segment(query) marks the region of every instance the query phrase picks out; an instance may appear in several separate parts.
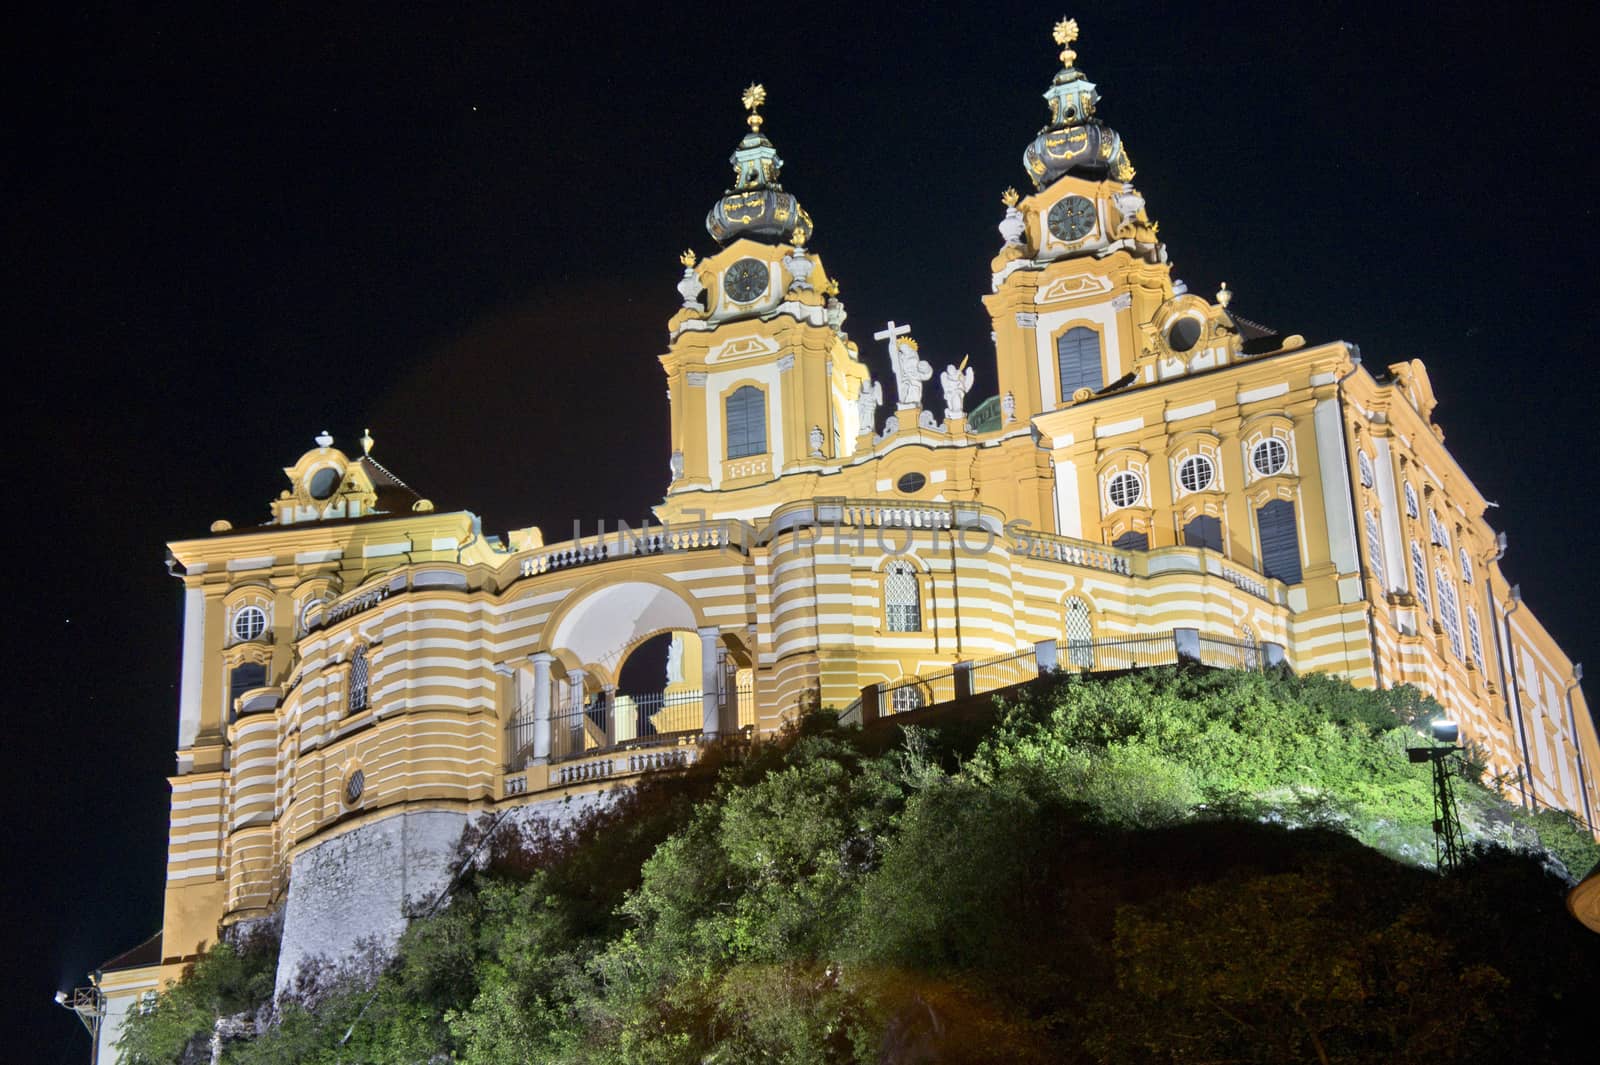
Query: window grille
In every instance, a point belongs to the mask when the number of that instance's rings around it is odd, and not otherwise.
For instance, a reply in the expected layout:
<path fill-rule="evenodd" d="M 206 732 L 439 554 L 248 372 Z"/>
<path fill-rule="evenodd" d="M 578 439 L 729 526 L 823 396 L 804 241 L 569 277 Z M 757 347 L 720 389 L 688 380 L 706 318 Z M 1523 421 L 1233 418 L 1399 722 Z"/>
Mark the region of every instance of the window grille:
<path fill-rule="evenodd" d="M 266 629 L 267 621 L 266 613 L 261 607 L 252 605 L 242 607 L 234 614 L 232 629 L 236 642 L 247 642 L 259 639 Z"/>
<path fill-rule="evenodd" d="M 912 683 L 894 689 L 891 694 L 891 705 L 893 712 L 899 713 L 921 708 L 924 704 L 919 685 Z"/>
<path fill-rule="evenodd" d="M 1377 518 L 1370 512 L 1365 512 L 1365 529 L 1369 562 L 1373 573 L 1381 588 L 1387 589 L 1388 585 L 1382 539 Z"/>
<path fill-rule="evenodd" d="M 892 632 L 921 632 L 920 592 L 916 571 L 908 564 L 903 562 L 894 562 L 887 567 L 884 582 L 887 628 Z"/>
<path fill-rule="evenodd" d="M 1282 472 L 1288 465 L 1288 453 L 1286 445 L 1280 440 L 1274 437 L 1270 437 L 1257 443 L 1252 449 L 1251 464 L 1260 476 L 1271 476 Z"/>
<path fill-rule="evenodd" d="M 1209 488 L 1213 482 L 1215 473 L 1213 463 L 1206 456 L 1193 456 L 1184 460 L 1179 467 L 1179 481 L 1182 488 L 1189 492 L 1197 492 Z"/>
<path fill-rule="evenodd" d="M 729 396 L 725 405 L 728 459 L 734 459 L 764 454 L 767 450 L 765 396 L 761 390 L 752 386 L 742 386 Z"/>
<path fill-rule="evenodd" d="M 1412 485 L 1408 482 L 1404 487 L 1404 496 L 1406 513 L 1409 518 L 1415 519 L 1419 517 L 1419 505 L 1417 495 Z"/>
<path fill-rule="evenodd" d="M 1064 629 L 1067 646 L 1067 661 L 1070 666 L 1085 669 L 1092 668 L 1094 663 L 1093 641 L 1094 637 L 1093 625 L 1089 609 L 1085 601 L 1077 597 L 1071 597 L 1064 603 Z"/>
<path fill-rule="evenodd" d="M 1121 509 L 1137 505 L 1142 497 L 1142 481 L 1138 474 L 1124 471 L 1114 475 L 1108 485 L 1107 494 L 1113 509 Z"/>
<path fill-rule="evenodd" d="M 1062 335 L 1057 341 L 1058 357 L 1058 374 L 1063 405 L 1070 401 L 1075 391 L 1081 388 L 1097 391 L 1104 386 L 1099 335 L 1094 330 L 1083 327 L 1075 327 Z"/>
<path fill-rule="evenodd" d="M 1374 470 L 1370 459 L 1365 451 L 1358 451 L 1358 462 L 1360 482 L 1364 487 L 1371 488 L 1374 483 Z"/>
<path fill-rule="evenodd" d="M 1483 655 L 1481 635 L 1478 617 L 1474 608 L 1468 605 L 1466 612 L 1468 634 L 1472 656 L 1477 668 L 1481 672 L 1483 668 Z"/>
<path fill-rule="evenodd" d="M 1267 577 L 1281 580 L 1287 584 L 1299 584 L 1302 578 L 1297 522 L 1293 503 L 1287 500 L 1271 500 L 1257 511 L 1257 522 L 1261 548 L 1262 573 Z"/>
<path fill-rule="evenodd" d="M 1461 572 L 1461 578 L 1464 583 L 1469 585 L 1473 583 L 1473 568 L 1471 559 L 1465 547 L 1459 548 L 1459 560 Z"/>
<path fill-rule="evenodd" d="M 366 709 L 369 705 L 369 667 L 366 648 L 357 648 L 352 657 L 348 705 L 349 712 L 353 713 Z"/>
<path fill-rule="evenodd" d="M 1219 552 L 1223 549 L 1220 518 L 1207 515 L 1198 515 L 1185 524 L 1183 532 L 1185 546 L 1208 548 Z"/>
<path fill-rule="evenodd" d="M 1410 553 L 1414 582 L 1416 586 L 1416 595 L 1429 615 L 1433 615 L 1433 608 L 1428 585 L 1428 580 L 1423 552 L 1419 543 L 1413 539 L 1410 543 Z"/>
<path fill-rule="evenodd" d="M 1446 630 L 1453 651 L 1458 659 L 1465 659 L 1463 647 L 1459 608 L 1454 586 L 1445 570 L 1441 567 L 1434 573 L 1436 577 L 1440 619 Z"/>
<path fill-rule="evenodd" d="M 1429 514 L 1430 537 L 1432 545 L 1444 547 L 1448 550 L 1451 546 L 1451 538 L 1448 530 L 1439 519 L 1436 513 L 1430 509 Z"/>

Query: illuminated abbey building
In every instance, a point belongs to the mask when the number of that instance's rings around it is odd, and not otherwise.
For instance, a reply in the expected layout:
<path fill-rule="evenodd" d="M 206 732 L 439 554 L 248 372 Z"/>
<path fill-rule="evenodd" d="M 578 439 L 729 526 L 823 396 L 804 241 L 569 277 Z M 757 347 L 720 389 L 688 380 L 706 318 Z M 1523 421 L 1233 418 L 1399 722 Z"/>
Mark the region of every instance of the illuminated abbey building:
<path fill-rule="evenodd" d="M 709 739 L 772 732 L 810 705 L 881 717 L 1043 669 L 1108 669 L 1188 655 L 1216 664 L 1333 672 L 1360 686 L 1417 685 L 1453 711 L 1518 803 L 1564 808 L 1593 825 L 1600 750 L 1576 669 L 1500 571 L 1503 540 L 1485 519 L 1485 500 L 1444 446 L 1428 372 L 1419 361 L 1369 365 L 1351 343 L 1308 344 L 1237 315 L 1225 285 L 1209 296 L 1176 283 L 1122 138 L 1100 118 L 1097 87 L 1075 66 L 1074 24 L 1061 24 L 1061 66 L 1045 90 L 1049 121 L 1023 152 L 1029 192 L 1006 191 L 984 307 L 992 322 L 998 380 L 986 382 L 893 322 L 847 330 L 839 283 L 812 247 L 812 219 L 779 180 L 782 162 L 763 128 L 761 87 L 745 91 L 748 127 L 732 156 L 736 179 L 707 216 L 710 255 L 684 254 L 660 364 L 670 398 L 671 435 L 659 452 L 665 492 L 651 527 L 547 544 L 536 527 L 491 537 L 471 512 L 438 512 L 367 452 L 324 437 L 291 464 L 265 524 L 215 527 L 169 547 L 185 615 L 163 933 L 98 974 L 108 998 L 107 1044 L 122 1013 L 232 925 L 272 917 L 284 922 L 280 987 L 304 958 L 398 935 L 411 901 L 439 888 L 464 823 L 505 807 L 565 816 L 641 772 L 692 761 Z M 670 633 L 667 673 L 650 692 L 625 690 L 621 667 L 637 646 Z M 894 377 L 875 381 L 860 353 L 886 344 Z"/>

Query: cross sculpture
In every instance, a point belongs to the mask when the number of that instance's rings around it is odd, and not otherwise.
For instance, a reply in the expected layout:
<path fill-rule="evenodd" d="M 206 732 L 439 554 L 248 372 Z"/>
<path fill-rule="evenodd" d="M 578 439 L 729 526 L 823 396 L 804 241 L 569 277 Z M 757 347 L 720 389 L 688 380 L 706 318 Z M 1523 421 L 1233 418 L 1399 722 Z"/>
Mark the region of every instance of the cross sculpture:
<path fill-rule="evenodd" d="M 922 382 L 931 378 L 931 367 L 918 359 L 915 341 L 910 340 L 910 325 L 899 325 L 891 319 L 884 330 L 874 333 L 874 339 L 887 341 L 892 369 L 896 379 L 900 408 L 920 407 Z M 906 343 L 901 344 L 900 337 L 906 337 Z"/>

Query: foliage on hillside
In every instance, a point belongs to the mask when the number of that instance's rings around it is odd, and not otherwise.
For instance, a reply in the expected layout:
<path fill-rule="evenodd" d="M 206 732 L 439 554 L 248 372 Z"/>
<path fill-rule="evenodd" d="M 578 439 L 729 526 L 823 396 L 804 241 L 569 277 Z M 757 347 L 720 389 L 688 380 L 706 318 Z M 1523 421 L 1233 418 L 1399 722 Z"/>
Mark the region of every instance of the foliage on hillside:
<path fill-rule="evenodd" d="M 394 960 L 375 977 L 356 966 L 307 981 L 258 1038 L 226 1046 L 225 1062 L 516 1063 L 1155 1062 L 1373 1062 L 1564 1061 L 1583 1038 L 1580 998 L 1600 982 L 1600 941 L 1564 914 L 1562 877 L 1535 840 L 1535 824 L 1471 783 L 1461 785 L 1469 823 L 1491 846 L 1447 879 L 1393 856 L 1432 859 L 1430 781 L 1402 753 L 1431 707 L 1408 692 L 1362 693 L 1328 679 L 1159 671 L 1108 681 L 1063 680 L 1020 699 L 974 747 L 913 730 L 886 754 L 818 714 L 787 738 L 719 771 L 656 780 L 564 835 L 493 836 L 494 856 L 435 917 L 413 923 Z M 212 1017 L 250 1007 L 216 950 L 130 1029 L 125 1045 L 136 1063 L 171 1062 Z M 1558 840 L 1567 869 L 1581 873 L 1600 852 L 1570 828 Z"/>

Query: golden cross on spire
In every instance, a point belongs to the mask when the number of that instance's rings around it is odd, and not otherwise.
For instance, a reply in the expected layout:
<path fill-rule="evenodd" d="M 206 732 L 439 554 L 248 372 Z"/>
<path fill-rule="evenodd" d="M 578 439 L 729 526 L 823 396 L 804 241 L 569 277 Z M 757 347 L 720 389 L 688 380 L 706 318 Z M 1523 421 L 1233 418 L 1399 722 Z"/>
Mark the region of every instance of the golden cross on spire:
<path fill-rule="evenodd" d="M 1063 46 L 1060 58 L 1064 66 L 1070 69 L 1076 57 L 1076 53 L 1070 46 L 1079 37 L 1079 27 L 1075 19 L 1062 18 L 1055 25 L 1053 29 L 1053 40 L 1059 45 Z"/>
<path fill-rule="evenodd" d="M 751 113 L 747 120 L 752 131 L 759 131 L 764 119 L 759 113 L 759 109 L 766 101 L 766 91 L 763 85 L 759 83 L 753 83 L 744 90 L 741 98 L 744 108 Z"/>

